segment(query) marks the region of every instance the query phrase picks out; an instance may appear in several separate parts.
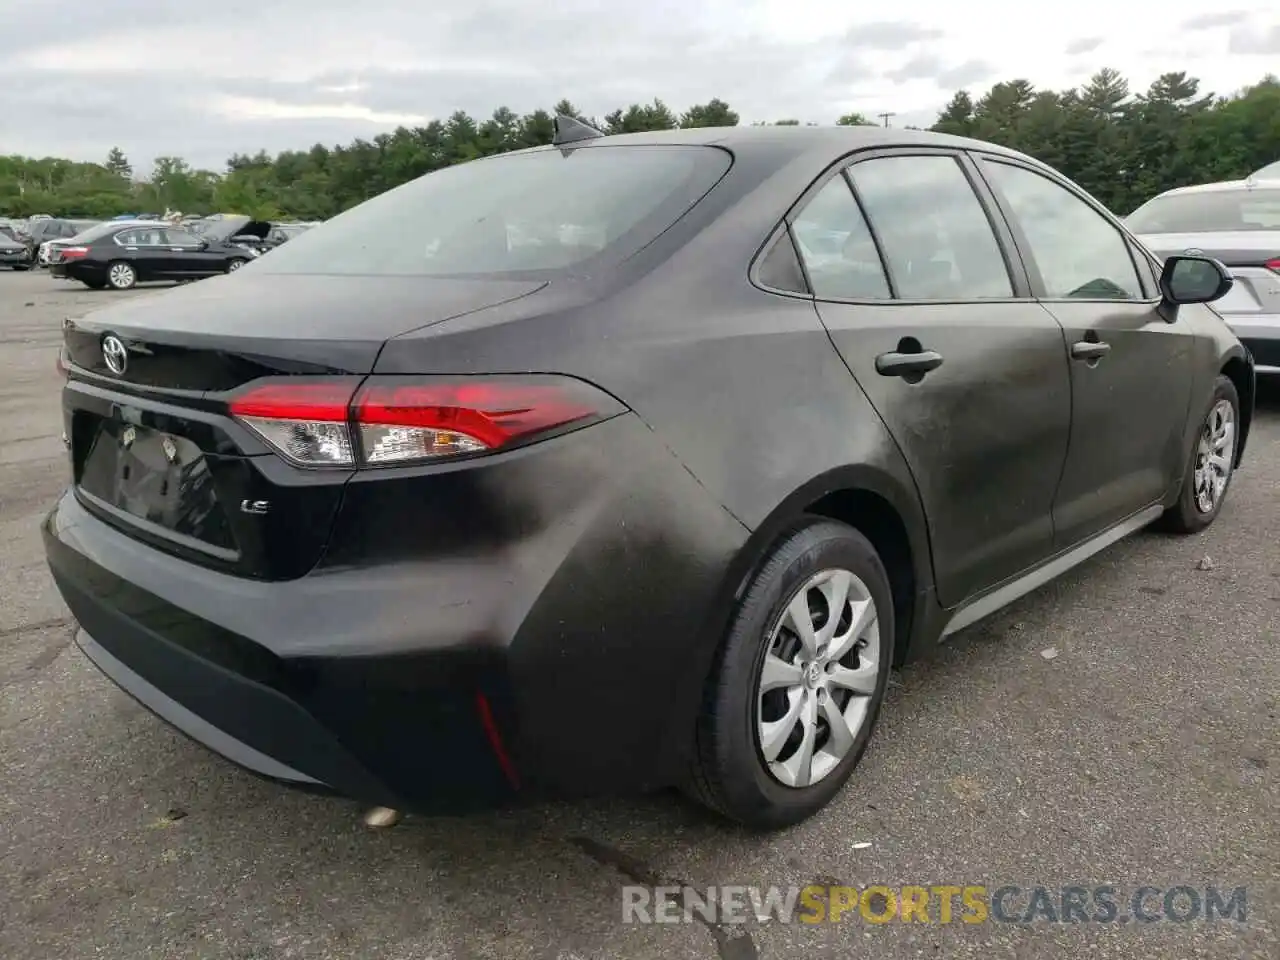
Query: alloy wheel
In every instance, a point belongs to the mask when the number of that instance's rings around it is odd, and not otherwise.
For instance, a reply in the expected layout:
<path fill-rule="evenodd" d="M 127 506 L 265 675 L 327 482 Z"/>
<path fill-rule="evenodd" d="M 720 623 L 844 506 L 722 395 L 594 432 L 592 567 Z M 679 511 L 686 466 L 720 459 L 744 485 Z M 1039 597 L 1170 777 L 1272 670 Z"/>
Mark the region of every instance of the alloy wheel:
<path fill-rule="evenodd" d="M 1203 514 L 1212 513 L 1219 507 L 1233 468 L 1235 447 L 1235 409 L 1228 399 L 1219 399 L 1214 405 L 1204 423 L 1198 445 L 1193 480 L 1196 507 Z"/>
<path fill-rule="evenodd" d="M 811 577 L 794 593 L 772 631 L 760 675 L 756 701 L 757 746 L 772 776 L 787 787 L 802 788 L 816 784 L 831 774 L 852 749 L 863 724 L 867 724 L 880 670 L 882 653 L 876 605 L 866 584 L 849 570 L 829 568 Z"/>
<path fill-rule="evenodd" d="M 128 264 L 118 263 L 111 267 L 108 275 L 111 285 L 119 289 L 124 289 L 133 285 L 135 281 L 136 277 L 134 270 Z"/>

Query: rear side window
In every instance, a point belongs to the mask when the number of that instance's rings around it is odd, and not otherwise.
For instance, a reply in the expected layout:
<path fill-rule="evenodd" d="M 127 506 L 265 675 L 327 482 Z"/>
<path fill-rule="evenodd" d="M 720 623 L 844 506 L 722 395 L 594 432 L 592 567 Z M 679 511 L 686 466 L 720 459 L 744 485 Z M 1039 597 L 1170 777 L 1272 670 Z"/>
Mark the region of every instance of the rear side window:
<path fill-rule="evenodd" d="M 807 204 L 793 222 L 792 232 L 809 276 L 814 295 L 819 298 L 842 299 L 890 299 L 891 292 L 875 242 L 858 205 L 843 176 L 837 174 Z"/>
<path fill-rule="evenodd" d="M 848 171 L 878 237 L 900 298 L 932 300 L 974 300 L 1013 297 L 1013 290 L 1006 263 L 986 213 L 958 161 L 949 155 L 881 157 L 853 164 Z"/>
<path fill-rule="evenodd" d="M 731 162 L 729 154 L 713 146 L 656 146 L 586 147 L 565 151 L 555 149 L 499 156 L 445 168 L 372 199 L 281 245 L 261 265 L 268 273 L 543 278 L 595 269 L 632 255 L 672 225 L 723 177 Z"/>

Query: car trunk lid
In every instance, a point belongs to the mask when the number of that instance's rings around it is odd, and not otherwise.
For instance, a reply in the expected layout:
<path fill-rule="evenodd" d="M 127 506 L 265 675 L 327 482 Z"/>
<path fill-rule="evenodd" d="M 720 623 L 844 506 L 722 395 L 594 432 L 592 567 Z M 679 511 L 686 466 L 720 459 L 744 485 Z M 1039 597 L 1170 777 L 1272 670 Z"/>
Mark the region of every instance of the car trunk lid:
<path fill-rule="evenodd" d="M 247 384 L 264 379 L 317 375 L 356 386 L 372 369 L 387 338 L 528 295 L 543 285 L 536 282 L 301 276 L 252 277 L 246 272 L 122 304 L 64 324 L 63 360 L 69 377 L 62 397 L 75 492 L 91 510 L 126 533 L 190 561 L 256 579 L 300 577 L 319 560 L 350 469 L 309 470 L 288 464 L 228 413 L 228 404 Z M 290 304 L 285 315 L 274 304 Z"/>
<path fill-rule="evenodd" d="M 1229 232 L 1165 234 L 1144 235 L 1138 238 L 1162 260 L 1171 255 L 1186 254 L 1209 256 L 1222 262 L 1229 270 L 1235 280 L 1232 291 L 1212 305 L 1219 313 L 1232 318 L 1254 314 L 1272 315 L 1280 314 L 1280 231 L 1266 230 Z"/>

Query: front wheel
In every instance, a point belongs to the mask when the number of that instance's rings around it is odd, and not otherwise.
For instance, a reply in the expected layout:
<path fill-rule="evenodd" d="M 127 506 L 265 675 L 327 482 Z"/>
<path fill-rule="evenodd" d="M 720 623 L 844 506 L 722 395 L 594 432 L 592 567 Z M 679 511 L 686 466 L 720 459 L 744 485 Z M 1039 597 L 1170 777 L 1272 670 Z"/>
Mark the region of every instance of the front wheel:
<path fill-rule="evenodd" d="M 1187 467 L 1178 501 L 1161 517 L 1162 525 L 1172 532 L 1186 534 L 1198 532 L 1209 526 L 1221 510 L 1235 468 L 1240 416 L 1238 392 L 1233 382 L 1223 374 L 1215 382 L 1213 394 L 1201 424 L 1199 435 Z"/>
<path fill-rule="evenodd" d="M 696 798 L 732 819 L 754 828 L 779 829 L 809 818 L 834 798 L 861 758 L 876 722 L 893 660 L 894 619 L 889 578 L 873 546 L 859 532 L 842 523 L 814 517 L 776 546 L 753 578 L 737 610 L 708 688 L 696 735 L 697 751 L 689 788 Z"/>
<path fill-rule="evenodd" d="M 126 290 L 135 286 L 137 282 L 137 273 L 130 263 L 119 261 L 109 265 L 107 273 L 107 283 L 115 290 Z"/>
<path fill-rule="evenodd" d="M 241 258 L 232 258 L 227 265 L 227 273 L 234 272 L 242 267 L 247 261 Z"/>

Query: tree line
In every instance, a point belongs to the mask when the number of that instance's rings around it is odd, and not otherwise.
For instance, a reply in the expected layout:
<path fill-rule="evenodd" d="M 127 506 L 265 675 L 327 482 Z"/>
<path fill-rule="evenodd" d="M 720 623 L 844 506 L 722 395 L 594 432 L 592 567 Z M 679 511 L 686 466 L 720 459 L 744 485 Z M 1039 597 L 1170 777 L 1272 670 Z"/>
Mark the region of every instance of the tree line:
<path fill-rule="evenodd" d="M 146 174 L 138 177 L 122 151 L 115 147 L 101 164 L 54 158 L 0 157 L 0 215 L 19 217 L 38 213 L 91 218 L 173 209 L 189 213 L 238 212 L 264 219 L 322 220 L 388 189 L 437 169 L 480 157 L 551 142 L 554 113 L 575 116 L 608 133 L 738 125 L 740 117 L 725 101 L 715 99 L 677 114 L 660 100 L 614 111 L 602 118 L 584 117 L 569 100 L 522 116 L 502 106 L 484 121 L 460 111 L 446 119 L 336 146 L 317 144 L 308 150 L 232 155 L 223 173 L 194 168 L 179 156 L 160 156 Z M 1237 178 L 1280 158 L 1280 83 L 1274 75 L 1227 97 L 1202 92 L 1199 81 L 1179 71 L 1160 76 L 1145 92 L 1134 93 L 1119 71 L 1104 68 L 1079 88 L 1063 91 L 1039 90 L 1023 79 L 997 83 L 976 99 L 967 91 L 956 92 L 930 129 L 998 143 L 1028 153 L 1059 169 L 1122 215 L 1161 190 L 1194 183 Z M 841 125 L 869 124 L 867 117 L 854 113 L 839 119 Z M 779 125 L 800 125 L 799 119 L 782 119 Z"/>

